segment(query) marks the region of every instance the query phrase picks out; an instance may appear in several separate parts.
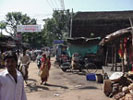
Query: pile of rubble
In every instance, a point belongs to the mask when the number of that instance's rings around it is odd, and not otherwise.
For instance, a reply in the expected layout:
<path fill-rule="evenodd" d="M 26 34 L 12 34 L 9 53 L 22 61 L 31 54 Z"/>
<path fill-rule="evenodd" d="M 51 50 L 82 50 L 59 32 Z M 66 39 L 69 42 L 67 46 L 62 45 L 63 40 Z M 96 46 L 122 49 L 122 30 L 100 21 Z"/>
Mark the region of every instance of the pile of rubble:
<path fill-rule="evenodd" d="M 124 73 L 120 72 L 116 72 L 110 77 L 108 78 L 110 79 L 104 80 L 104 91 L 105 95 L 111 98 L 111 100 L 133 100 L 133 72 Z"/>

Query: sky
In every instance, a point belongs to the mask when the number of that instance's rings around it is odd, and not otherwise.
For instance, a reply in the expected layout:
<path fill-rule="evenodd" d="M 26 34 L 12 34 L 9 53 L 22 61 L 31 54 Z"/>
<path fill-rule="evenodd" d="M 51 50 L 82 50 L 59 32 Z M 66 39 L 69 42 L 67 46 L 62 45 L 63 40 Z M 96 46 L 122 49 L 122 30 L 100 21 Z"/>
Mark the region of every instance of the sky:
<path fill-rule="evenodd" d="M 26 14 L 32 18 L 33 18 L 37 19 L 37 23 L 42 25 L 45 23 L 42 20 L 44 19 L 52 16 L 53 10 L 59 10 L 63 9 L 64 6 L 65 10 L 67 9 L 70 9 L 71 12 L 73 7 L 73 11 L 76 12 L 80 11 L 82 12 L 87 11 L 85 12 L 94 11 L 120 11 L 129 10 L 133 10 L 133 0 L 64 0 L 64 1 L 62 0 L 0 0 L 0 21 L 3 20 L 5 20 L 5 15 L 9 12 L 23 12 L 21 13 Z M 63 4 L 64 4 L 63 8 L 62 5 Z M 62 1 L 62 3 L 60 2 Z"/>

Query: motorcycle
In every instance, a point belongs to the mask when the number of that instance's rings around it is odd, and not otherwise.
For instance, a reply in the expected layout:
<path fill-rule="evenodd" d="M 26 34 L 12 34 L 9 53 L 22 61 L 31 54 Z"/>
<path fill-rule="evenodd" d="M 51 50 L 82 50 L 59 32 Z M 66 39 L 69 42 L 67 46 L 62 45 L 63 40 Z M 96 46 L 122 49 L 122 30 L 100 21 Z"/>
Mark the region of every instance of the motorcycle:
<path fill-rule="evenodd" d="M 66 70 L 71 68 L 71 62 L 68 57 L 67 55 L 62 55 L 61 58 L 60 69 L 61 67 L 62 71 L 66 72 Z"/>
<path fill-rule="evenodd" d="M 37 65 L 40 70 L 41 64 L 41 59 L 37 59 Z"/>
<path fill-rule="evenodd" d="M 69 69 L 71 69 L 71 61 L 67 60 L 68 61 L 63 62 L 60 67 L 61 68 L 63 72 L 65 72 Z"/>

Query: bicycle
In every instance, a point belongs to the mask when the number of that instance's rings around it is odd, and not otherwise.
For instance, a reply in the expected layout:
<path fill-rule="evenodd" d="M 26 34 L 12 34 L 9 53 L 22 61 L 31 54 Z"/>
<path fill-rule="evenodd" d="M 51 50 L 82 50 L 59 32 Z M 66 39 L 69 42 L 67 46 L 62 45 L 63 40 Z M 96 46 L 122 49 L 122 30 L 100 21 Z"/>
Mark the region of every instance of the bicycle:
<path fill-rule="evenodd" d="M 88 74 L 89 73 L 96 73 L 97 71 L 97 67 L 95 63 L 89 61 L 88 58 L 85 58 L 85 68 Z"/>

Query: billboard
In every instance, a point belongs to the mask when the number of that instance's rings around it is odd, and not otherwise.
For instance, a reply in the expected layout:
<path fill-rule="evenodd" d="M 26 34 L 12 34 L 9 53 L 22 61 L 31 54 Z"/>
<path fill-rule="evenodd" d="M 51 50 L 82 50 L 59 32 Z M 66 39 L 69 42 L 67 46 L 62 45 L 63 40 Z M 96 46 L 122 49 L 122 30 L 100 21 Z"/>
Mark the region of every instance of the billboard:
<path fill-rule="evenodd" d="M 41 32 L 41 25 L 17 25 L 17 32 Z"/>

